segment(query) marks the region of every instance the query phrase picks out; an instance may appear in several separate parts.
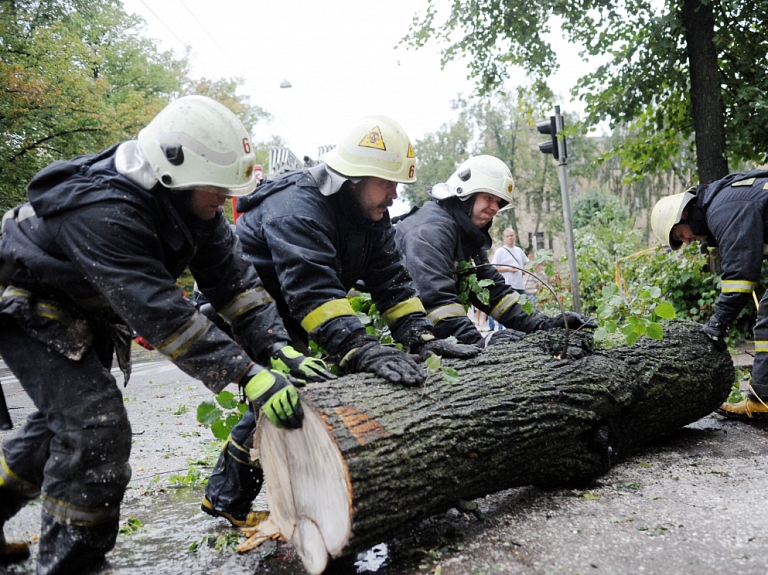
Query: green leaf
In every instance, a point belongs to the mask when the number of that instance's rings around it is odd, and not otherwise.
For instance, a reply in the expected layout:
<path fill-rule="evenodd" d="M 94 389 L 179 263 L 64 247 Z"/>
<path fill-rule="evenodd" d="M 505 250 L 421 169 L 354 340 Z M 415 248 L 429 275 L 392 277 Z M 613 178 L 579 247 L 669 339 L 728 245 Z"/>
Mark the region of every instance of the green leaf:
<path fill-rule="evenodd" d="M 527 299 L 526 299 L 522 305 L 523 312 L 524 310 L 528 315 L 532 314 L 535 308 L 533 302 Z"/>
<path fill-rule="evenodd" d="M 650 338 L 656 340 L 663 340 L 663 329 L 660 323 L 651 322 L 647 327 L 645 335 Z"/>
<path fill-rule="evenodd" d="M 219 420 L 222 415 L 222 411 L 212 402 L 208 401 L 204 401 L 197 407 L 197 421 L 207 427 L 214 423 L 215 421 Z"/>
<path fill-rule="evenodd" d="M 594 341 L 602 341 L 607 338 L 608 334 L 608 332 L 605 327 L 601 326 L 595 330 L 593 337 Z"/>
<path fill-rule="evenodd" d="M 676 313 L 674 308 L 672 304 L 665 301 L 658 304 L 654 309 L 654 313 L 659 317 L 663 319 L 672 319 L 676 317 Z"/>
<path fill-rule="evenodd" d="M 640 336 L 640 335 L 634 332 L 631 332 L 630 334 L 626 336 L 626 341 L 628 345 L 632 345 L 637 341 Z"/>
<path fill-rule="evenodd" d="M 433 353 L 426 359 L 425 364 L 428 370 L 432 371 L 436 371 L 440 369 L 441 363 L 441 357 Z"/>
<path fill-rule="evenodd" d="M 222 441 L 227 439 L 231 430 L 231 429 L 226 426 L 225 422 L 220 419 L 218 419 L 211 424 L 211 430 L 214 436 Z"/>
<path fill-rule="evenodd" d="M 450 367 L 446 367 L 442 370 L 443 380 L 450 385 L 457 383 L 459 380 L 459 372 L 455 369 Z"/>
<path fill-rule="evenodd" d="M 215 398 L 219 405 L 225 409 L 233 409 L 237 407 L 238 401 L 234 394 L 229 391 L 225 390 L 219 393 Z"/>

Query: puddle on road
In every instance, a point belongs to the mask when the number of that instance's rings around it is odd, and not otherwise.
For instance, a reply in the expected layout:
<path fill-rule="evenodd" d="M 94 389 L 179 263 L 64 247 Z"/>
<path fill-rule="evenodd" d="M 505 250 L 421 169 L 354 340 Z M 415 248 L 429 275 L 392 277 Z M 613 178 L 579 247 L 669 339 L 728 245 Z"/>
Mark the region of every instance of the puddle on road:
<path fill-rule="evenodd" d="M 355 565 L 358 573 L 376 572 L 388 561 L 388 548 L 385 543 L 381 543 L 362 553 L 359 553 L 356 558 Z"/>
<path fill-rule="evenodd" d="M 132 534 L 119 534 L 114 550 L 106 556 L 114 568 L 126 575 L 208 575 L 219 572 L 223 575 L 251 575 L 255 573 L 277 575 L 305 575 L 306 571 L 292 546 L 283 543 L 269 542 L 246 554 L 239 555 L 233 550 L 245 537 L 223 520 L 210 517 L 199 510 L 204 490 L 196 488 L 171 488 L 154 493 L 142 495 L 129 491 L 124 502 L 121 517 L 121 528 L 131 520 L 139 520 Z M 387 544 L 381 543 L 363 552 L 334 561 L 329 566 L 329 573 L 336 575 L 352 575 L 364 573 L 376 573 L 380 575 L 389 571 L 392 558 Z M 31 548 L 32 556 L 25 562 L 8 566 L 1 573 L 9 575 L 31 575 L 35 574 L 38 543 L 36 536 Z M 23 510 L 23 517 L 14 518 L 12 522 L 23 520 L 27 538 L 32 533 L 39 534 L 39 504 Z M 6 528 L 10 540 L 21 534 L 10 521 Z M 255 508 L 266 509 L 263 490 L 255 504 Z M 29 525 L 30 519 L 34 521 L 34 528 Z M 196 551 L 189 550 L 194 544 Z"/>

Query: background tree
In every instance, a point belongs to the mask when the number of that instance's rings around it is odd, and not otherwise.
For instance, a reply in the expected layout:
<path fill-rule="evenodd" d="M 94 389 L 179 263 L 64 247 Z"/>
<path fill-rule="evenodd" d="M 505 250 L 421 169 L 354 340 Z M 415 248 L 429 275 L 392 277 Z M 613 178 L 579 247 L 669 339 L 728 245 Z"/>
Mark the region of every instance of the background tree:
<path fill-rule="evenodd" d="M 53 161 L 96 151 L 132 137 L 173 98 L 188 93 L 203 93 L 224 101 L 249 127 L 265 115 L 261 109 L 251 106 L 247 98 L 236 95 L 239 80 L 196 80 L 190 79 L 186 57 L 174 58 L 171 52 L 159 52 L 156 43 L 143 37 L 144 22 L 139 17 L 127 15 L 118 0 L 3 0 L 0 7 L 0 211 L 24 201 L 26 183 L 41 168 Z"/>
<path fill-rule="evenodd" d="M 607 119 L 612 127 L 625 126 L 629 138 L 615 152 L 632 175 L 659 172 L 672 168 L 683 146 L 695 150 L 698 180 L 705 183 L 726 175 L 730 163 L 765 162 L 768 134 L 762 129 L 768 116 L 763 95 L 768 88 L 768 3 L 764 0 L 664 0 L 663 4 L 641 0 L 599 0 L 577 3 L 548 0 L 520 3 L 497 0 L 455 0 L 447 16 L 439 14 L 436 0 L 431 0 L 425 14 L 416 17 L 405 42 L 418 48 L 434 37 L 448 46 L 443 50 L 443 63 L 461 55 L 470 55 L 470 73 L 477 78 L 480 91 L 487 93 L 499 86 L 508 75 L 510 66 L 519 66 L 529 74 L 540 97 L 547 97 L 547 80 L 557 68 L 557 56 L 544 34 L 549 31 L 552 16 L 560 17 L 567 39 L 584 46 L 582 56 L 607 58 L 606 62 L 579 80 L 574 92 L 587 103 L 585 123 L 590 126 Z"/>

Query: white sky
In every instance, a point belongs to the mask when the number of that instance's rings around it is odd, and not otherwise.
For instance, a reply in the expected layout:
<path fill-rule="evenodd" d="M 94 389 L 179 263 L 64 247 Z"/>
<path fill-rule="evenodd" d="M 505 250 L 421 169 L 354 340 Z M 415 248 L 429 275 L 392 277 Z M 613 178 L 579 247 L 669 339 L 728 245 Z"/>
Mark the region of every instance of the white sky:
<path fill-rule="evenodd" d="M 256 125 L 254 141 L 268 140 L 273 133 L 282 136 L 299 159 L 306 155 L 316 160 L 318 145 L 334 145 L 359 118 L 380 113 L 398 121 L 414 142 L 453 119 L 450 103 L 459 93 L 472 94 L 475 83 L 467 78 L 467 62 L 451 62 L 441 71 L 439 52 L 442 46 L 432 41 L 418 51 L 397 46 L 416 14 L 424 14 L 427 0 L 142 0 L 122 0 L 127 12 L 141 15 L 147 24 L 146 36 L 160 40 L 160 48 L 182 55 L 186 44 L 191 48 L 190 60 L 194 77 L 219 78 L 242 77 L 246 82 L 239 92 L 250 96 L 251 104 L 260 106 L 275 116 L 271 124 Z M 551 84 L 561 99 L 562 112 L 582 109 L 579 103 L 570 102 L 570 87 L 590 68 L 579 59 L 577 47 L 565 45 L 558 30 L 551 33 L 559 47 L 561 70 Z M 510 74 L 513 86 L 524 83 L 525 79 L 520 72 Z M 293 85 L 288 89 L 279 88 L 284 79 Z M 392 214 L 405 210 L 405 206 L 394 206 Z"/>

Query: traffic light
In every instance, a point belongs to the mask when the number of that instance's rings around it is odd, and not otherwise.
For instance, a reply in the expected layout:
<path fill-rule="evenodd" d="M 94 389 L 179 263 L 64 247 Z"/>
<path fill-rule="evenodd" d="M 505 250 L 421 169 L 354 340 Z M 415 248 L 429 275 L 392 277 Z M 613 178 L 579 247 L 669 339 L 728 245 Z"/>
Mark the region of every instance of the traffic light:
<path fill-rule="evenodd" d="M 559 152 L 557 134 L 557 124 L 555 116 L 550 116 L 549 120 L 544 120 L 536 123 L 536 127 L 539 133 L 545 134 L 551 136 L 551 140 L 539 143 L 538 145 L 541 152 L 547 154 L 552 154 L 555 159 L 559 159 Z"/>

